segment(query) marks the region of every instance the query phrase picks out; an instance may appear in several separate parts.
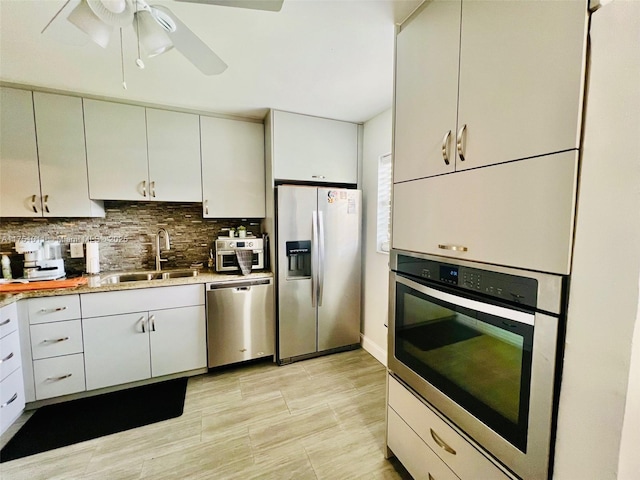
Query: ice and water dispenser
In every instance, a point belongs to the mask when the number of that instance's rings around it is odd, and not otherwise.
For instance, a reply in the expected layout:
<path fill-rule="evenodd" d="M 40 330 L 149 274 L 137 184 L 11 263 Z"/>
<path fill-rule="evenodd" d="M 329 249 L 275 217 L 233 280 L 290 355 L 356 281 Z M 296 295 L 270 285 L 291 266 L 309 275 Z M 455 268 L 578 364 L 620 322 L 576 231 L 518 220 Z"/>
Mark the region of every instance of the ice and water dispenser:
<path fill-rule="evenodd" d="M 288 261 L 287 279 L 294 279 L 311 278 L 311 241 L 286 241 L 286 253 Z"/>

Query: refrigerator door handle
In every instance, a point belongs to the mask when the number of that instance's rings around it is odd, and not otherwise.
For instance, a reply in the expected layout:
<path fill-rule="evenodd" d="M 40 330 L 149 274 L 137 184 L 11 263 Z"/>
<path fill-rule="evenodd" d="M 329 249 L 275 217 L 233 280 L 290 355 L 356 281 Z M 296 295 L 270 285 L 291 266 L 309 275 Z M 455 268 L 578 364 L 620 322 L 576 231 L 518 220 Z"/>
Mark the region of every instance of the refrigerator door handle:
<path fill-rule="evenodd" d="M 312 307 L 316 308 L 317 296 L 317 280 L 318 268 L 317 255 L 315 255 L 314 249 L 318 248 L 318 213 L 315 209 L 312 213 L 312 230 L 311 263 L 311 301 Z"/>
<path fill-rule="evenodd" d="M 318 244 L 319 246 L 319 254 L 318 277 L 318 306 L 322 306 L 323 293 L 325 258 L 325 244 L 324 223 L 324 219 L 323 212 L 319 210 L 318 214 L 319 218 L 319 234 L 318 232 L 319 240 Z"/>

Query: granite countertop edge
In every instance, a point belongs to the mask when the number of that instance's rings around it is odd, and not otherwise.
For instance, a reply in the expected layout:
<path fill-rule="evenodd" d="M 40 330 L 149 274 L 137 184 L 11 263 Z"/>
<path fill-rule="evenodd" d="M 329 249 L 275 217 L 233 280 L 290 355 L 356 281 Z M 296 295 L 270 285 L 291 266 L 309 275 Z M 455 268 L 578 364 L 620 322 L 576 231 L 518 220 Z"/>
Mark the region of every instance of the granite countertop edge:
<path fill-rule="evenodd" d="M 83 286 L 55 289 L 46 289 L 18 292 L 0 293 L 0 308 L 9 305 L 23 299 L 65 295 L 92 293 L 140 289 L 196 284 L 217 283 L 232 281 L 250 280 L 262 278 L 273 278 L 273 273 L 269 271 L 252 272 L 248 275 L 220 273 L 209 271 L 201 271 L 197 276 L 169 279 L 128 282 L 100 285 L 101 279 L 120 272 L 106 272 L 101 275 L 89 276 L 89 283 Z"/>

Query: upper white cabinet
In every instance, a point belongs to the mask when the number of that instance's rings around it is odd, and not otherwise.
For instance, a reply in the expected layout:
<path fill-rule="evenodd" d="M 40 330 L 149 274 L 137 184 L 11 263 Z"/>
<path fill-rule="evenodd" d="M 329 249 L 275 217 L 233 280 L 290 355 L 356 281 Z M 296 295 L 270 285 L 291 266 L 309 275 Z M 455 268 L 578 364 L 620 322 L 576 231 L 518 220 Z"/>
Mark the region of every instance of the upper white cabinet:
<path fill-rule="evenodd" d="M 89 200 L 87 184 L 87 170 L 82 109 L 82 99 L 74 97 L 7 88 L 1 88 L 2 100 L 0 130 L 1 147 L 0 160 L 0 216 L 9 217 L 80 217 L 105 216 L 102 203 Z"/>
<path fill-rule="evenodd" d="M 332 183 L 343 183 L 356 184 L 358 171 L 358 125 L 353 123 L 272 110 L 271 125 L 273 176 L 275 180 L 284 180 Z"/>
<path fill-rule="evenodd" d="M 137 106 L 85 99 L 84 104 L 90 198 L 118 200 L 201 201 L 200 174 L 199 128 L 197 115 L 152 109 Z"/>
<path fill-rule="evenodd" d="M 579 147 L 586 48 L 587 2 L 577 0 L 560 2 L 534 1 L 527 2 L 434 0 L 426 5 L 420 13 L 403 26 L 397 37 L 394 181 L 399 182 L 450 172 L 554 153 Z"/>
<path fill-rule="evenodd" d="M 465 171 L 451 175 L 442 175 L 394 185 L 392 248 L 567 275 L 570 271 L 577 181 L 578 155 L 576 150 L 552 155 L 543 156 L 521 162 L 511 162 L 480 169 Z"/>
<path fill-rule="evenodd" d="M 37 92 L 33 92 L 42 197 L 43 217 L 57 216 L 82 217 L 105 216 L 102 202 L 90 201 L 87 180 L 87 167 L 82 102 L 82 98 Z"/>
<path fill-rule="evenodd" d="M 87 150 L 88 172 L 90 197 L 95 199 L 112 200 L 140 200 L 149 199 L 149 192 L 145 111 L 144 107 L 84 99 L 85 127 Z"/>
<path fill-rule="evenodd" d="M 265 173 L 264 150 L 264 127 L 262 123 L 256 123 L 211 117 L 201 116 L 202 191 L 203 213 L 204 218 L 261 218 L 265 216 Z"/>
<path fill-rule="evenodd" d="M 13 216 L 38 217 L 42 216 L 40 197 L 41 195 L 33 109 L 32 92 L 7 88 L 0 88 L 1 98 L 0 115 L 0 217 Z"/>
<path fill-rule="evenodd" d="M 147 108 L 146 113 L 149 169 L 149 193 L 152 200 L 166 201 L 202 202 L 201 185 L 200 146 L 200 136 L 198 115 Z"/>

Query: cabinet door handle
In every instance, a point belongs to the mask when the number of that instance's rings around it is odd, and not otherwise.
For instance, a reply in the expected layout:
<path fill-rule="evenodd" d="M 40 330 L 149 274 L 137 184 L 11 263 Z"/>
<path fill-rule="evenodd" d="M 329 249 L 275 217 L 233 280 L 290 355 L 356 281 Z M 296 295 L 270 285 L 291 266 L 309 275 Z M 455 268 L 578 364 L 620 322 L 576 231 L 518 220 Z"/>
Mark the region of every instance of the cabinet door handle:
<path fill-rule="evenodd" d="M 65 341 L 69 340 L 70 337 L 66 336 L 68 337 L 63 337 L 55 339 L 49 340 L 50 339 L 45 339 L 44 338 L 43 343 L 56 343 Z"/>
<path fill-rule="evenodd" d="M 56 377 L 49 377 L 45 380 L 50 381 L 59 381 L 68 378 L 72 376 L 72 372 L 67 374 Z"/>
<path fill-rule="evenodd" d="M 145 324 L 145 317 L 143 316 L 144 317 L 140 317 L 139 322 L 141 323 L 141 327 L 142 329 L 141 333 L 146 333 Z"/>
<path fill-rule="evenodd" d="M 10 323 L 11 322 L 11 318 L 7 318 L 7 319 L 0 323 L 0 326 L 4 326 Z"/>
<path fill-rule="evenodd" d="M 325 179 L 325 176 L 323 175 L 312 175 L 312 178 L 319 179 Z"/>
<path fill-rule="evenodd" d="M 2 408 L 6 407 L 15 401 L 18 397 L 18 393 L 16 392 L 8 401 L 0 405 L 0 408 Z"/>
<path fill-rule="evenodd" d="M 209 213 L 208 200 L 205 200 L 205 215 L 208 215 Z"/>
<path fill-rule="evenodd" d="M 442 145 L 442 154 L 445 164 L 448 165 L 450 164 L 448 153 L 449 140 L 451 135 L 451 130 L 449 130 L 445 135 L 443 138 Z"/>
<path fill-rule="evenodd" d="M 14 357 L 14 352 L 9 353 L 5 358 L 0 359 L 0 364 L 9 360 Z"/>
<path fill-rule="evenodd" d="M 156 197 L 155 188 L 155 181 L 151 181 L 153 182 L 150 182 L 150 191 L 151 197 L 155 198 Z"/>
<path fill-rule="evenodd" d="M 43 200 L 44 204 L 44 210 L 47 212 L 45 213 L 50 213 L 50 211 L 47 204 L 48 200 L 48 195 L 49 194 L 45 195 Z"/>
<path fill-rule="evenodd" d="M 447 244 L 438 244 L 438 248 L 446 250 L 457 251 L 465 252 L 468 251 L 468 248 L 464 246 Z"/>
<path fill-rule="evenodd" d="M 63 311 L 67 309 L 67 306 L 64 306 L 60 307 L 52 308 L 48 309 L 44 308 L 39 311 L 42 313 L 53 313 Z"/>
<path fill-rule="evenodd" d="M 152 315 L 149 317 L 150 325 L 151 323 L 151 328 L 150 330 L 154 332 L 156 331 L 155 324 L 155 317 L 156 316 Z"/>
<path fill-rule="evenodd" d="M 36 207 L 36 202 L 37 196 L 34 194 L 31 199 L 32 204 L 32 208 L 34 212 L 34 213 L 38 213 L 38 211 Z"/>
<path fill-rule="evenodd" d="M 143 180 L 142 183 L 143 193 L 143 197 L 147 198 L 146 180 Z"/>
<path fill-rule="evenodd" d="M 457 136 L 457 150 L 461 161 L 465 161 L 466 133 L 466 129 L 467 125 L 465 123 L 459 130 Z"/>
<path fill-rule="evenodd" d="M 435 480 L 435 479 L 429 472 L 428 475 L 428 480 Z"/>
<path fill-rule="evenodd" d="M 456 455 L 456 451 L 448 445 L 430 428 L 430 433 L 433 439 L 438 445 L 440 447 L 447 452 L 453 455 Z"/>

